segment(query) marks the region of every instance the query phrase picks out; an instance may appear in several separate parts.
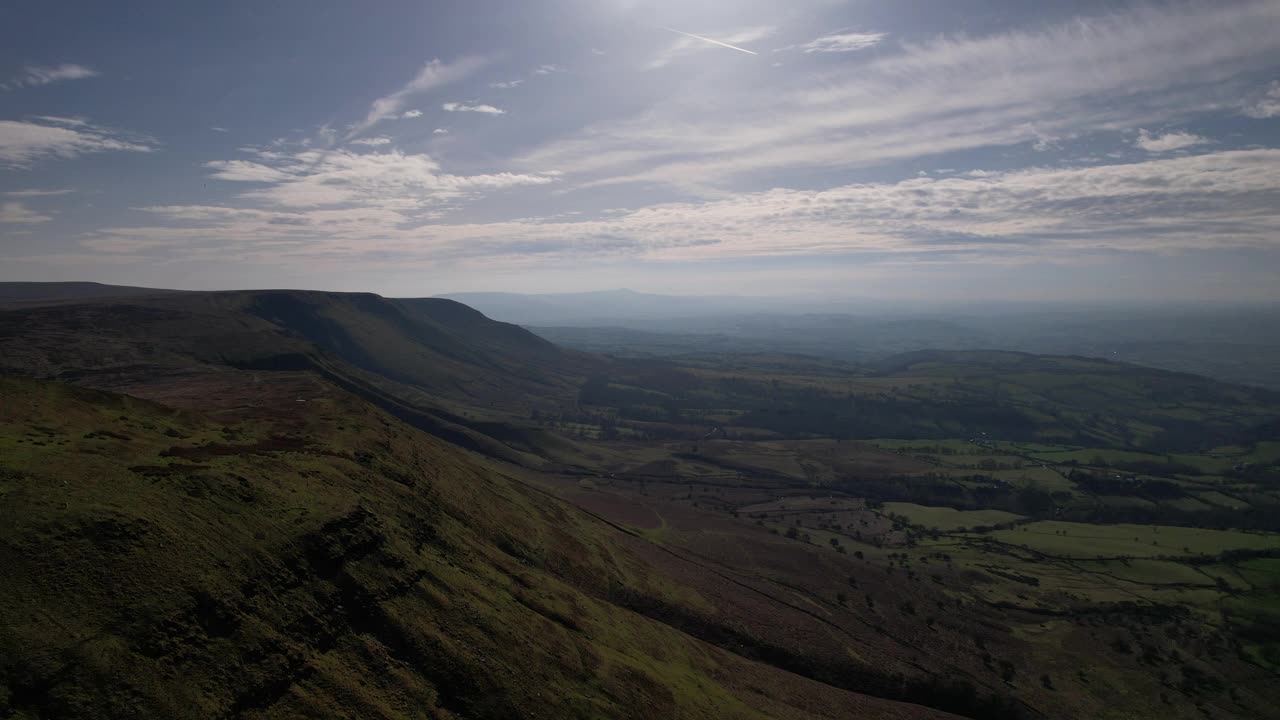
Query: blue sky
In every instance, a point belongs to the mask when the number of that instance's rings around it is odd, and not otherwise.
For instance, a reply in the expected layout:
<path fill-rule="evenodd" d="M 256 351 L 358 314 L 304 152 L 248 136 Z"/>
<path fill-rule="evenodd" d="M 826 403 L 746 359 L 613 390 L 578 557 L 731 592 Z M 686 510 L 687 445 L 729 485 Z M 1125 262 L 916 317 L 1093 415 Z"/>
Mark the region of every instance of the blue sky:
<path fill-rule="evenodd" d="M 566 0 L 344 3 L 321 2 L 119 3 L 10 1 L 0 11 L 0 280 L 87 280 L 183 288 L 302 287 L 416 295 L 469 290 L 560 291 L 623 288 L 675 293 L 824 294 L 927 300 L 1280 299 L 1280 1 L 1027 3 L 1010 0 Z"/>

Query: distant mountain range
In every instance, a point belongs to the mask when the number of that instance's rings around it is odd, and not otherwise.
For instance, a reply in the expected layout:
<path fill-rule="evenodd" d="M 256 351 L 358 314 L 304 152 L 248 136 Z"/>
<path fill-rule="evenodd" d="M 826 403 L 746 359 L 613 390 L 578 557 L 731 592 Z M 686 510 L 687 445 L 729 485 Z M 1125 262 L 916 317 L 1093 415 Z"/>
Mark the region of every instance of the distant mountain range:
<path fill-rule="evenodd" d="M 844 298 L 837 299 L 797 296 L 764 297 L 759 296 L 709 295 L 685 296 L 656 294 L 621 289 L 615 290 L 574 293 L 522 294 L 494 292 L 452 293 L 441 296 L 467 304 L 490 316 L 523 325 L 598 325 L 623 320 L 694 318 L 740 314 L 769 313 L 801 314 L 806 313 L 839 313 L 885 311 L 894 304 L 870 299 Z"/>
<path fill-rule="evenodd" d="M 859 362 L 874 361 L 892 354 L 924 349 L 962 350 L 992 348 L 1038 353 L 1093 356 L 1206 375 L 1224 380 L 1280 388 L 1280 305 L 1225 306 L 1213 305 L 1146 306 L 1131 304 L 960 304 L 947 307 L 858 299 L 825 300 L 789 297 L 671 296 L 619 291 L 536 295 L 500 293 L 465 293 L 446 296 L 467 304 L 496 319 L 523 325 L 559 344 L 592 352 L 632 355 L 673 355 L 692 352 L 789 352 Z"/>

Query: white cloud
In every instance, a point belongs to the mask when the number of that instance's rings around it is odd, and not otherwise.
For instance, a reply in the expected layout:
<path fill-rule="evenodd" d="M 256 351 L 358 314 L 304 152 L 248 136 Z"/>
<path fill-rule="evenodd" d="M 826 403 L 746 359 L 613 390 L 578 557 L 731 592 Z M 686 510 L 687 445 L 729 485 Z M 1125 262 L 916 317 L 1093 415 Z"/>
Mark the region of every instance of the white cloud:
<path fill-rule="evenodd" d="M 4 192 L 3 194 L 12 197 L 24 198 L 54 196 L 69 194 L 75 192 L 73 189 L 55 189 L 51 190 L 37 189 L 24 189 Z"/>
<path fill-rule="evenodd" d="M 218 126 L 211 126 L 209 129 L 215 132 L 226 133 L 230 131 L 226 128 Z"/>
<path fill-rule="evenodd" d="M 44 215 L 31 211 L 19 202 L 2 202 L 0 206 L 0 223 L 23 224 L 33 224 L 47 222 L 53 218 L 48 215 Z"/>
<path fill-rule="evenodd" d="M 74 128 L 87 127 L 89 124 L 85 118 L 79 117 L 70 117 L 41 115 L 34 118 L 34 119 L 45 123 L 70 127 Z"/>
<path fill-rule="evenodd" d="M 489 60 L 481 57 L 464 57 L 451 64 L 435 59 L 425 64 L 411 80 L 393 93 L 379 98 L 373 102 L 365 118 L 353 127 L 348 137 L 352 137 L 381 121 L 398 115 L 406 101 L 411 97 L 464 79 L 488 64 Z"/>
<path fill-rule="evenodd" d="M 75 64 L 63 64 L 55 66 L 33 65 L 24 67 L 21 73 L 10 78 L 7 83 L 0 84 L 0 89 L 15 89 L 25 87 L 37 87 L 63 81 L 90 78 L 100 74 L 87 66 Z"/>
<path fill-rule="evenodd" d="M 413 119 L 421 117 L 424 113 L 420 110 L 416 109 L 412 109 L 402 113 L 399 117 L 401 119 Z"/>
<path fill-rule="evenodd" d="M 485 104 L 475 105 L 470 105 L 453 102 L 447 102 L 442 105 L 443 109 L 450 112 L 470 112 L 499 115 L 507 113 L 506 111 L 493 106 Z"/>
<path fill-rule="evenodd" d="M 1044 262 L 1096 251 L 1167 253 L 1210 247 L 1280 248 L 1280 150 L 1245 150 L 1082 168 L 1046 168 L 847 185 L 826 190 L 775 190 L 737 194 L 716 201 L 671 203 L 601 214 L 600 218 L 565 220 L 572 215 L 478 223 L 446 224 L 423 199 L 463 192 L 489 190 L 532 181 L 504 174 L 469 178 L 446 176 L 424 156 L 304 154 L 286 160 L 299 179 L 281 183 L 269 193 L 252 193 L 245 199 L 261 201 L 264 207 L 166 206 L 146 209 L 171 225 L 106 228 L 85 245 L 91 249 L 138 252 L 210 242 L 210 253 L 237 247 L 248 256 L 355 263 L 375 257 L 429 266 L 451 258 L 475 258 L 490 267 L 571 259 L 578 262 L 620 257 L 660 260 L 701 260 L 788 255 L 799 256 L 869 253 L 906 258 L 945 250 L 980 261 L 998 256 L 1005 262 Z M 299 201 L 311 193 L 296 183 L 356 204 L 314 204 Z"/>
<path fill-rule="evenodd" d="M 326 124 L 319 127 L 316 131 L 314 140 L 320 145 L 324 147 L 332 147 L 337 139 L 337 131 L 329 125 Z M 306 144 L 310 143 L 312 139 L 307 139 Z"/>
<path fill-rule="evenodd" d="M 208 162 L 215 179 L 261 184 L 240 194 L 233 205 L 174 205 L 134 208 L 161 220 L 163 224 L 128 227 L 106 227 L 90 233 L 81 245 L 92 252 L 154 256 L 158 253 L 178 252 L 186 259 L 282 256 L 305 252 L 337 258 L 350 255 L 362 247 L 374 253 L 383 240 L 405 237 L 408 230 L 442 218 L 446 210 L 469 198 L 521 186 L 544 185 L 557 181 L 552 176 L 505 173 L 458 175 L 444 172 L 436 161 L 427 155 L 408 155 L 398 151 L 359 153 L 342 150 L 250 150 L 255 159 Z"/>
<path fill-rule="evenodd" d="M 1163 153 L 1203 144 L 1210 142 L 1207 138 L 1194 134 L 1182 132 L 1171 132 L 1160 135 L 1153 135 L 1145 129 L 1140 129 L 1138 138 L 1134 143 L 1136 147 L 1152 153 Z"/>
<path fill-rule="evenodd" d="M 805 53 L 838 53 L 851 52 L 866 49 L 879 44 L 888 35 L 886 33 L 841 32 L 818 38 L 799 47 Z"/>
<path fill-rule="evenodd" d="M 391 138 L 384 136 L 378 136 L 380 137 L 364 138 L 351 141 L 351 144 L 355 145 L 376 146 L 381 146 L 390 144 L 393 142 Z"/>
<path fill-rule="evenodd" d="M 750 256 L 870 252 L 906 254 L 942 250 L 980 253 L 1024 251 L 1029 259 L 1089 250 L 1175 251 L 1212 245 L 1280 248 L 1280 149 L 1228 152 L 1120 165 L 1066 169 L 1038 168 L 973 177 L 915 178 L 894 183 L 862 183 L 820 191 L 775 190 L 737 195 L 719 201 L 657 205 L 613 218 L 579 223 L 539 223 L 476 225 L 454 230 L 470 241 L 516 239 L 573 244 L 565 252 L 577 252 L 612 237 L 618 248 L 644 256 L 668 259 L 702 259 Z"/>
<path fill-rule="evenodd" d="M 1246 116 L 1257 119 L 1280 117 L 1280 80 L 1271 83 L 1266 92 L 1256 100 L 1246 105 L 1243 111 Z"/>
<path fill-rule="evenodd" d="M 1044 135 L 1038 135 L 1036 142 L 1031 146 L 1038 152 L 1046 152 L 1061 149 L 1061 138 Z"/>
<path fill-rule="evenodd" d="M 117 131 L 92 125 L 83 120 L 67 118 L 41 117 L 34 121 L 14 121 L 0 120 L 0 167 L 28 168 L 38 161 L 56 158 L 69 158 L 88 153 L 116 151 L 149 152 L 152 148 L 150 139 L 129 137 Z"/>
<path fill-rule="evenodd" d="M 432 131 L 434 135 L 444 135 L 449 134 L 449 130 L 445 128 L 436 128 Z"/>
<path fill-rule="evenodd" d="M 270 206 L 302 208 L 359 204 L 399 210 L 421 208 L 432 202 L 461 197 L 474 192 L 554 182 L 554 178 L 544 174 L 523 174 L 501 173 L 463 176 L 444 172 L 434 158 L 421 154 L 406 154 L 399 151 L 358 153 L 341 150 L 322 151 L 304 150 L 291 153 L 257 152 L 257 160 L 232 160 L 207 163 L 217 179 L 242 182 L 267 183 L 269 187 L 248 192 L 242 197 Z"/>
<path fill-rule="evenodd" d="M 567 72 L 567 68 L 557 64 L 543 64 L 534 69 L 531 74 L 535 76 L 542 76 Z M 513 89 L 520 86 L 527 81 L 521 78 L 504 81 L 498 81 L 489 83 L 489 87 L 495 89 L 504 90 Z"/>
<path fill-rule="evenodd" d="M 288 174 L 269 166 L 254 162 L 242 160 L 231 160 L 227 161 L 213 161 L 205 163 L 205 167 L 216 170 L 212 177 L 222 180 L 244 182 L 260 182 L 269 183 L 280 182 L 290 178 Z"/>
<path fill-rule="evenodd" d="M 868 167 L 955 151 L 1007 146 L 1164 123 L 1219 107 L 1214 98 L 1229 92 L 1251 72 L 1271 68 L 1280 54 L 1280 4 L 1270 0 L 1245 0 L 1224 5 L 1175 5 L 1081 19 L 1032 31 L 1005 32 L 982 37 L 943 37 L 923 43 L 904 43 L 892 52 L 860 62 L 835 64 L 819 72 L 795 75 L 788 84 L 727 81 L 725 75 L 692 76 L 631 117 L 600 122 L 572 136 L 547 143 L 520 159 L 529 168 L 563 168 L 577 183 L 634 182 L 667 183 L 695 192 L 736 188 L 741 179 L 786 170 Z"/>

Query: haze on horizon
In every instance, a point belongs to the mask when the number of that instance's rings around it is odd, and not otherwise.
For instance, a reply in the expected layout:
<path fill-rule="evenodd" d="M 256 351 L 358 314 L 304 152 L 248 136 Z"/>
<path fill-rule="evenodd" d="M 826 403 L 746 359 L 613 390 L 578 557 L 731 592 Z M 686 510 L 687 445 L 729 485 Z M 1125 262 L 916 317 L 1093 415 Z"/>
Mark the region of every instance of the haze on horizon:
<path fill-rule="evenodd" d="M 385 3 L 376 8 L 332 2 L 222 3 L 201 7 L 155 2 L 57 4 L 19 1 L 0 9 L 0 280 L 77 280 L 186 289 L 298 287 L 416 296 L 468 291 L 567 292 L 620 288 L 679 295 L 818 295 L 920 301 L 1277 301 L 1280 293 L 1280 2 L 1270 1 L 1027 4 L 1000 0 L 932 0 L 911 4 L 830 0 L 570 0 Z"/>

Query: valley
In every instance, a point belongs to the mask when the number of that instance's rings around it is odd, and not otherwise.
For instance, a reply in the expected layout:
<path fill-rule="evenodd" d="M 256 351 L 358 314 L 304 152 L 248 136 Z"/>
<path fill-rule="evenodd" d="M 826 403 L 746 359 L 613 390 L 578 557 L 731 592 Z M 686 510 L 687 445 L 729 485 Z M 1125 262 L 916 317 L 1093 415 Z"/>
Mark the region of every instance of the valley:
<path fill-rule="evenodd" d="M 0 555 L 10 580 L 0 592 L 0 710 L 12 717 L 356 717 L 1267 718 L 1280 699 L 1280 393 L 1106 360 L 985 350 L 917 351 L 863 363 L 774 352 L 693 352 L 659 358 L 572 351 L 452 301 L 295 291 L 164 293 L 25 287 L 0 304 Z"/>

